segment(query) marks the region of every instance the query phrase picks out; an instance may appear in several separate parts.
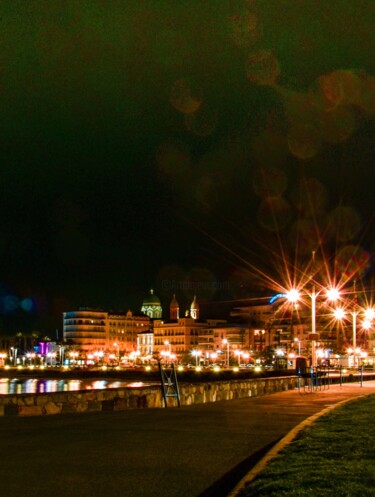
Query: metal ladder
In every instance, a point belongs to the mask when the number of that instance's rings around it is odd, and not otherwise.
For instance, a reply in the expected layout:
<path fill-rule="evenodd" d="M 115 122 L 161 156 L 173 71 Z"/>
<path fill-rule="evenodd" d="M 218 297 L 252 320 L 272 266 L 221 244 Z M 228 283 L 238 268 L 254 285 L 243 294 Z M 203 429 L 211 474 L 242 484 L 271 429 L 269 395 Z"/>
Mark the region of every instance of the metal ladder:
<path fill-rule="evenodd" d="M 164 403 L 164 407 L 167 408 L 168 406 L 167 402 L 167 398 L 176 398 L 177 400 L 178 407 L 180 407 L 180 395 L 178 385 L 177 377 L 174 365 L 173 363 L 169 374 L 163 367 L 160 362 L 158 363 L 161 380 L 161 384 Z"/>

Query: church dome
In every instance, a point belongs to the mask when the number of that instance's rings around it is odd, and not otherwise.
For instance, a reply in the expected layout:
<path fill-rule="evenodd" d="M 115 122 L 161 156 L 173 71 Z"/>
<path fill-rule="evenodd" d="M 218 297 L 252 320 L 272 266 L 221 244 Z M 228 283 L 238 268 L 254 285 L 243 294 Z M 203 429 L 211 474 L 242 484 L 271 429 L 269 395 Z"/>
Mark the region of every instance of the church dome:
<path fill-rule="evenodd" d="M 160 319 L 162 316 L 162 311 L 161 302 L 159 298 L 155 295 L 154 294 L 152 288 L 150 291 L 150 295 L 146 297 L 143 301 L 143 306 L 142 304 L 141 312 L 148 316 L 149 318 L 154 319 Z"/>
<path fill-rule="evenodd" d="M 159 298 L 153 293 L 153 289 L 150 290 L 150 295 L 144 298 L 143 303 L 143 305 L 152 306 L 152 305 L 159 306 L 161 305 L 161 302 Z"/>

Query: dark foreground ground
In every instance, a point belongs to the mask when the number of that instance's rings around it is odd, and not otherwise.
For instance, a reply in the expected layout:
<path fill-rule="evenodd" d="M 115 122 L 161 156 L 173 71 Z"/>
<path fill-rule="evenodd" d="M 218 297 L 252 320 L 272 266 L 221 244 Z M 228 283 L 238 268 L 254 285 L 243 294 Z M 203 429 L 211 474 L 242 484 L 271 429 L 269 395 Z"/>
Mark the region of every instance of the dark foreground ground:
<path fill-rule="evenodd" d="M 344 400 L 375 392 L 375 381 L 362 384 L 350 383 L 341 386 L 331 385 L 329 389 L 313 393 L 290 391 L 261 397 L 176 408 L 88 414 L 25 418 L 15 417 L 0 417 L 0 496 L 51 497 L 98 497 L 104 495 L 114 497 L 194 497 L 225 496 L 270 447 L 301 421 L 328 406 Z"/>

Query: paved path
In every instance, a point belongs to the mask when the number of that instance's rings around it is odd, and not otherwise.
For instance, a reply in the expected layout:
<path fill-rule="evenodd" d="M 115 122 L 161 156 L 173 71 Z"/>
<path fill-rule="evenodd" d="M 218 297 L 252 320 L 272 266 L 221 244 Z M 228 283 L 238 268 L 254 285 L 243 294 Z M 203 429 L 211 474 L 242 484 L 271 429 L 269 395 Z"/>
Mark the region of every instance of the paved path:
<path fill-rule="evenodd" d="M 0 418 L 0 496 L 21 495 L 25 497 L 67 497 L 99 497 L 104 495 L 114 497 L 224 497 L 268 449 L 300 422 L 328 406 L 344 400 L 375 392 L 375 381 L 364 383 L 362 389 L 358 383 L 346 384 L 313 393 L 300 393 L 296 390 L 253 398 L 177 408 L 25 418 L 15 417 Z"/>

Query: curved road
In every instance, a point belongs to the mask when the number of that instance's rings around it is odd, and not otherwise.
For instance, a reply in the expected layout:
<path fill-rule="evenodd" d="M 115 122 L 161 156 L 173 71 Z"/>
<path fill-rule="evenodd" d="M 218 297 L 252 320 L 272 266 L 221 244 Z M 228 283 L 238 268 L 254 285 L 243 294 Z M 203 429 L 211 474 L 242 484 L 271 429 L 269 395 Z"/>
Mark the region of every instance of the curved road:
<path fill-rule="evenodd" d="M 364 383 L 362 388 L 358 383 L 331 386 L 326 390 L 310 393 L 295 390 L 253 398 L 176 408 L 40 417 L 1 417 L 0 422 L 0 492 L 1 496 L 21 495 L 25 497 L 67 497 L 101 497 L 105 495 L 113 497 L 224 497 L 269 448 L 303 420 L 328 406 L 349 398 L 375 393 L 375 381 Z"/>

